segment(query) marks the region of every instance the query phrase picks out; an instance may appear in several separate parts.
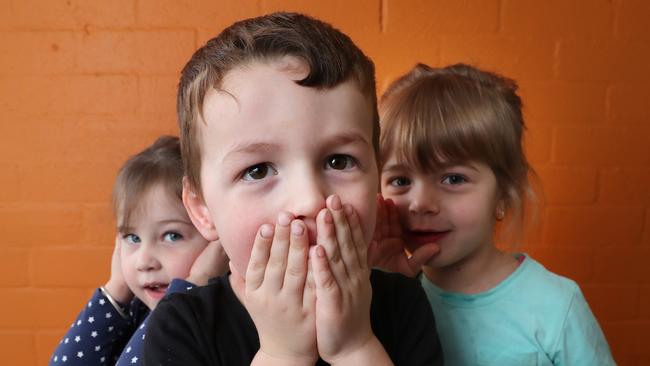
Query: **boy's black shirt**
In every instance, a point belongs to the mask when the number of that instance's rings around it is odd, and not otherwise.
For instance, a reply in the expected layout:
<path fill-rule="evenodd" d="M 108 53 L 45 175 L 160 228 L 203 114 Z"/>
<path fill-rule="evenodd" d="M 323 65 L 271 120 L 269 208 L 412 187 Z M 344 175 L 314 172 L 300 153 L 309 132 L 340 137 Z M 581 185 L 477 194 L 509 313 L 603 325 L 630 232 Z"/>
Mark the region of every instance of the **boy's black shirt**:
<path fill-rule="evenodd" d="M 228 274 L 212 280 L 209 285 L 197 288 L 185 293 L 175 293 L 160 302 L 148 321 L 144 353 L 144 362 L 146 366 L 171 365 L 205 365 L 218 366 L 249 365 L 259 348 L 259 337 L 253 322 L 245 308 L 236 297 L 229 283 Z M 373 270 L 371 276 L 373 292 L 371 308 L 371 322 L 374 333 L 386 350 L 395 365 L 442 365 L 442 352 L 431 307 L 419 282 L 400 275 Z M 328 365 L 324 361 L 319 360 L 316 365 Z"/>

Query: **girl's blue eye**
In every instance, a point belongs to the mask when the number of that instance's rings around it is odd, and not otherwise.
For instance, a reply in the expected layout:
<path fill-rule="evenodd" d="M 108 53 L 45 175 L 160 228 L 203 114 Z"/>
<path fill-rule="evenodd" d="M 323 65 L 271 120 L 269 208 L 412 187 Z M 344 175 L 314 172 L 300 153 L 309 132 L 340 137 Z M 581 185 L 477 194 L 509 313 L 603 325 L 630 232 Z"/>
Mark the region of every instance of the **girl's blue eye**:
<path fill-rule="evenodd" d="M 389 180 L 389 185 L 396 187 L 401 187 L 410 185 L 411 183 L 410 179 L 405 177 L 396 177 Z"/>
<path fill-rule="evenodd" d="M 164 241 L 173 242 L 179 241 L 179 240 L 183 239 L 183 236 L 176 232 L 171 231 L 164 233 L 163 238 Z"/>
<path fill-rule="evenodd" d="M 461 184 L 467 182 L 467 179 L 463 176 L 459 174 L 450 174 L 443 177 L 442 184 L 456 185 Z"/>
<path fill-rule="evenodd" d="M 268 163 L 261 163 L 252 166 L 246 169 L 243 173 L 241 179 L 245 181 L 252 181 L 264 179 L 271 175 L 276 175 L 277 171 Z"/>
<path fill-rule="evenodd" d="M 136 244 L 141 242 L 141 240 L 138 235 L 132 234 L 127 234 L 122 237 L 129 243 L 132 244 Z"/>
<path fill-rule="evenodd" d="M 328 157 L 326 161 L 325 169 L 344 170 L 352 169 L 357 166 L 357 160 L 349 155 L 343 154 L 335 154 Z"/>

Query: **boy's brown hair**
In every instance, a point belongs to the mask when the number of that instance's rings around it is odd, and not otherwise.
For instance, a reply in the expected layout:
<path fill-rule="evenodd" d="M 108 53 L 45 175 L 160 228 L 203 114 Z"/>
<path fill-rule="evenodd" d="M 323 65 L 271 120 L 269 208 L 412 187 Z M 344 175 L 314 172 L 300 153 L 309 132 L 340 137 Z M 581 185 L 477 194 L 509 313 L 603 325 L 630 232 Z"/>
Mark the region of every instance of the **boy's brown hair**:
<path fill-rule="evenodd" d="M 130 226 L 130 217 L 139 206 L 142 196 L 156 184 L 162 184 L 168 194 L 175 195 L 181 202 L 182 192 L 183 166 L 181 161 L 180 144 L 178 137 L 162 136 L 146 149 L 128 159 L 120 169 L 113 188 L 112 201 L 114 213 L 117 219 L 118 231 L 122 232 Z"/>
<path fill-rule="evenodd" d="M 408 73 L 391 84 L 381 99 L 380 110 L 382 131 L 380 141 L 381 161 L 385 162 L 390 154 L 394 154 L 399 162 L 423 172 L 433 172 L 451 164 L 461 164 L 470 161 L 477 161 L 487 164 L 496 176 L 500 197 L 505 204 L 505 209 L 514 223 L 523 223 L 524 198 L 534 198 L 528 177 L 533 172 L 525 156 L 522 139 L 525 128 L 522 110 L 522 102 L 517 93 L 517 85 L 513 80 L 463 64 L 457 64 L 442 68 L 433 68 L 419 63 Z M 509 232 L 516 238 L 522 234 L 517 229 L 524 225 L 511 225 Z"/>
<path fill-rule="evenodd" d="M 310 72 L 304 79 L 297 81 L 297 85 L 316 88 L 332 88 L 343 82 L 352 79 L 357 82 L 362 93 L 370 100 L 373 110 L 373 145 L 378 156 L 379 128 L 374 71 L 374 64 L 353 42 L 349 37 L 328 24 L 305 15 L 294 13 L 275 13 L 234 23 L 197 50 L 182 71 L 177 98 L 177 110 L 180 130 L 184 172 L 192 189 L 202 198 L 202 191 L 200 181 L 201 157 L 200 129 L 198 121 L 202 119 L 203 100 L 209 88 L 220 88 L 222 80 L 229 71 L 248 63 L 270 61 L 286 56 L 295 57 L 306 63 Z"/>

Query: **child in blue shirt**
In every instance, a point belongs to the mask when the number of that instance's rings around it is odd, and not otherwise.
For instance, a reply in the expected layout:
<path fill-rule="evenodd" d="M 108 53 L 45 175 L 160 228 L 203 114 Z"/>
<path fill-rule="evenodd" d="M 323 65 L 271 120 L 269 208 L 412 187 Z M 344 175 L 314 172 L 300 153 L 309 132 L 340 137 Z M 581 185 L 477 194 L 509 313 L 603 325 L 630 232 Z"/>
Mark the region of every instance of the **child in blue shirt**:
<path fill-rule="evenodd" d="M 118 227 L 112 259 L 110 279 L 105 285 L 96 290 L 55 350 L 50 360 L 50 365 L 136 365 L 142 363 L 142 348 L 148 314 L 166 293 L 186 291 L 197 285 L 205 285 L 208 278 L 223 274 L 227 269 L 228 260 L 218 241 L 209 242 L 203 238 L 190 221 L 181 199 L 183 170 L 181 160 L 179 138 L 165 136 L 160 138 L 151 146 L 128 160 L 119 171 L 113 190 L 113 205 Z"/>
<path fill-rule="evenodd" d="M 517 235 L 523 225 L 524 201 L 532 194 L 527 175 L 532 174 L 522 146 L 524 123 L 516 84 L 512 80 L 462 64 L 441 68 L 431 68 L 421 64 L 389 86 L 380 103 L 382 172 L 380 206 L 372 260 L 377 265 L 413 275 L 421 271 L 421 281 L 436 316 L 436 324 L 445 356 L 445 365 L 609 365 L 614 363 L 604 336 L 577 284 L 571 280 L 549 272 L 539 263 L 523 253 L 512 254 L 501 251 L 495 244 L 495 233 Z M 399 255 L 405 248 L 411 256 Z"/>

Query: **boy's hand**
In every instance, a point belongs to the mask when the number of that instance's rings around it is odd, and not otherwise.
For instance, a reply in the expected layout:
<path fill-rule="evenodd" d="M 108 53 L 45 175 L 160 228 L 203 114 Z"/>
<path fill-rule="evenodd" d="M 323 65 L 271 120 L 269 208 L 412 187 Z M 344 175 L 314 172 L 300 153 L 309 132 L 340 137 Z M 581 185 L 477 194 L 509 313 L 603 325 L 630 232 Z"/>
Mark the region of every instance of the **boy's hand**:
<path fill-rule="evenodd" d="M 327 208 L 320 212 L 317 218 L 317 246 L 311 249 L 311 260 L 316 288 L 316 330 L 319 355 L 327 362 L 334 364 L 364 349 L 375 339 L 370 322 L 370 307 L 372 290 L 369 279 L 370 273 L 367 260 L 367 249 L 358 217 L 350 205 L 342 206 L 340 199 L 337 195 L 327 198 Z"/>
<path fill-rule="evenodd" d="M 202 286 L 206 285 L 209 279 L 220 276 L 228 272 L 229 266 L 229 260 L 219 240 L 218 239 L 208 243 L 201 253 L 195 260 L 186 279 L 185 280 L 198 286 Z"/>
<path fill-rule="evenodd" d="M 123 276 L 121 265 L 121 260 L 120 256 L 121 250 L 121 238 L 119 232 L 115 239 L 115 244 L 112 256 L 111 269 L 111 275 L 109 281 L 104 286 L 105 290 L 117 301 L 122 304 L 126 304 L 130 302 L 134 296 L 132 292 L 129 288 Z"/>
<path fill-rule="evenodd" d="M 262 225 L 254 242 L 246 275 L 245 292 L 245 305 L 255 324 L 260 338 L 260 349 L 254 359 L 255 364 L 271 360 L 284 365 L 313 365 L 318 357 L 316 343 L 315 318 L 314 314 L 315 298 L 314 292 L 306 283 L 308 268 L 308 237 L 306 225 L 300 220 L 293 220 L 293 216 L 287 213 L 280 213 L 274 230 L 271 225 Z"/>
<path fill-rule="evenodd" d="M 403 274 L 409 277 L 415 277 L 420 271 L 421 267 L 440 251 L 437 244 L 432 243 L 421 246 L 414 251 L 410 257 L 407 254 L 399 217 L 399 212 L 393 201 L 389 199 L 385 200 L 379 193 L 377 199 L 377 219 L 374 238 L 369 248 L 369 262 L 371 267 L 379 268 L 391 272 L 395 272 Z"/>

